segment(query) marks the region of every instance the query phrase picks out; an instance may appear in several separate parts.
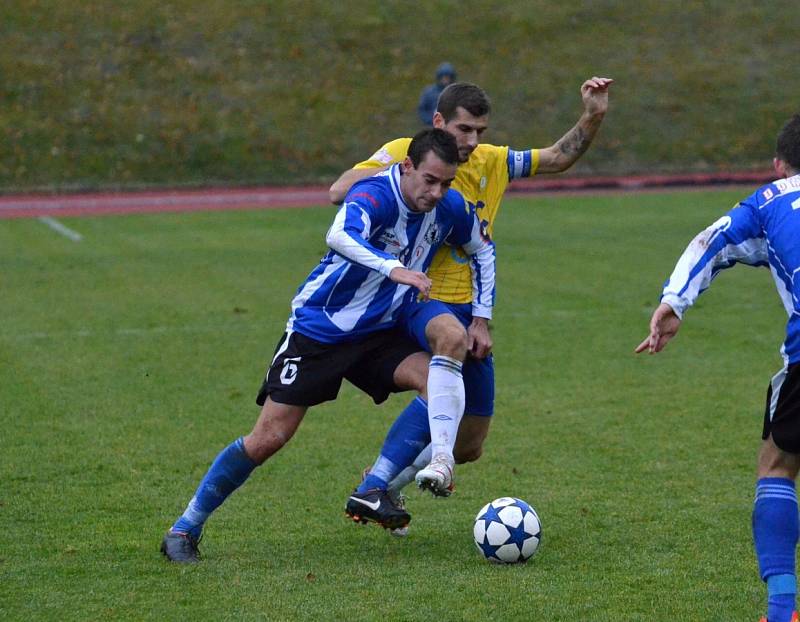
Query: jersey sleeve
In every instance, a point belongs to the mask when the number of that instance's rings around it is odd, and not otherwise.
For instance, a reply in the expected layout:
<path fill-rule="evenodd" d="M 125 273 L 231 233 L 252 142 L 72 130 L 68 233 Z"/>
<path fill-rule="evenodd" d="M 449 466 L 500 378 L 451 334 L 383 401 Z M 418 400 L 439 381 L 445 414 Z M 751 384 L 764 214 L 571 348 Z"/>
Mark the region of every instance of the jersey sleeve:
<path fill-rule="evenodd" d="M 454 205 L 454 209 L 457 215 L 453 229 L 447 240 L 448 243 L 461 247 L 470 258 L 471 266 L 473 297 L 472 308 L 473 316 L 491 319 L 495 300 L 495 249 L 494 244 L 477 216 L 474 207 L 455 191 L 451 191 L 449 198 Z"/>
<path fill-rule="evenodd" d="M 405 159 L 411 138 L 399 138 L 385 144 L 368 159 L 354 165 L 352 169 L 360 169 L 379 168 L 399 162 Z"/>
<path fill-rule="evenodd" d="M 326 242 L 331 249 L 348 260 L 378 272 L 388 277 L 390 272 L 395 268 L 404 266 L 396 257 L 374 247 L 368 242 L 372 234 L 385 223 L 389 215 L 389 209 L 382 205 L 379 194 L 372 191 L 368 185 L 358 184 L 346 197 L 326 235 Z"/>
<path fill-rule="evenodd" d="M 679 259 L 663 290 L 661 301 L 670 305 L 680 319 L 683 313 L 693 304 L 701 293 L 706 290 L 720 271 L 739 263 L 755 266 L 768 266 L 768 251 L 766 241 L 758 216 L 758 207 L 750 199 L 740 203 L 693 239 Z"/>

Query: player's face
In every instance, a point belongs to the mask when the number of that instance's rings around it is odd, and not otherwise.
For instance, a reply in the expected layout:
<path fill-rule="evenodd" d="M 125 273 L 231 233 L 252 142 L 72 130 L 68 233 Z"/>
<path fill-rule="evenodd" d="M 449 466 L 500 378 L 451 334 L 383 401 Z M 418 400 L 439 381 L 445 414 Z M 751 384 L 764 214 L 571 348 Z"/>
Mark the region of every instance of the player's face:
<path fill-rule="evenodd" d="M 488 126 L 488 115 L 476 117 L 460 106 L 456 108 L 456 114 L 450 121 L 445 123 L 443 116 L 436 111 L 433 121 L 434 127 L 446 130 L 456 138 L 459 154 L 459 160 L 462 164 L 467 161 L 474 150 L 480 142 L 482 136 Z"/>
<path fill-rule="evenodd" d="M 414 167 L 409 157 L 403 161 L 403 174 L 400 181 L 401 191 L 405 200 L 413 211 L 422 212 L 430 212 L 446 193 L 455 177 L 457 165 L 444 163 L 434 152 L 429 151 L 424 156 L 418 167 Z"/>

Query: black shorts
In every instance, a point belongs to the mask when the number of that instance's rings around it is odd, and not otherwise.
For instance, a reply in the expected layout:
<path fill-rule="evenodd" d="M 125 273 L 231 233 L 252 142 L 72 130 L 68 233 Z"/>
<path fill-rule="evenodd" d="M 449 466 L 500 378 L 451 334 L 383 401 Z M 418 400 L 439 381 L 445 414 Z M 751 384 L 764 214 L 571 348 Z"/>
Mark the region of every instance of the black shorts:
<path fill-rule="evenodd" d="M 800 454 L 800 362 L 790 365 L 774 376 L 768 388 L 762 437 L 765 441 L 771 434 L 774 442 L 781 450 L 794 454 Z"/>
<path fill-rule="evenodd" d="M 372 397 L 376 404 L 385 401 L 391 393 L 404 391 L 394 383 L 394 372 L 403 360 L 422 349 L 401 333 L 393 330 L 387 330 L 374 333 L 360 340 L 343 343 L 323 343 L 296 332 L 285 333 L 277 346 L 275 356 L 267 372 L 256 400 L 262 406 L 269 395 L 274 402 L 290 405 L 311 406 L 336 398 L 344 378 Z"/>

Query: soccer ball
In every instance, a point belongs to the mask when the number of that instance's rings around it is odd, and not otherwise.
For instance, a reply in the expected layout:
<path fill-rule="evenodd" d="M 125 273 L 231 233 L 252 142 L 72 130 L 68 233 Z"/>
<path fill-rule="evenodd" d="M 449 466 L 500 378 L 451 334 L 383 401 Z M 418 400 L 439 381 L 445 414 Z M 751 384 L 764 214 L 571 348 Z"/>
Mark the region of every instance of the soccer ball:
<path fill-rule="evenodd" d="M 541 537 L 541 526 L 539 518 L 534 509 L 526 502 L 512 497 L 501 497 L 485 505 L 478 513 L 475 519 L 473 533 L 476 546 L 483 556 L 488 560 L 495 563 L 512 563 L 525 562 L 535 554 L 539 546 Z"/>

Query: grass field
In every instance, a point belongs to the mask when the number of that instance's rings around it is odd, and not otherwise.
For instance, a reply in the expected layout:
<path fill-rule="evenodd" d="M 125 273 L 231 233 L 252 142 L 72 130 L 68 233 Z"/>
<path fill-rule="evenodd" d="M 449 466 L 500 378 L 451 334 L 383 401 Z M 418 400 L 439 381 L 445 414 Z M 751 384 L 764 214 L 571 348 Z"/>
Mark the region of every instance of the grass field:
<path fill-rule="evenodd" d="M 457 494 L 444 502 L 410 491 L 411 535 L 405 540 L 345 521 L 342 507 L 362 467 L 370 462 L 390 421 L 408 398 L 400 395 L 380 408 L 348 386 L 337 401 L 312 410 L 293 442 L 258 472 L 209 521 L 202 546 L 204 562 L 191 568 L 167 564 L 157 552 L 161 536 L 184 506 L 216 452 L 253 425 L 255 392 L 287 316 L 289 298 L 322 253 L 331 208 L 63 219 L 85 237 L 77 244 L 32 219 L 0 222 L 0 618 L 11 620 L 452 620 L 653 621 L 756 620 L 764 608 L 749 528 L 764 389 L 781 362 L 778 354 L 785 318 L 767 271 L 740 267 L 721 276 L 690 313 L 679 337 L 659 357 L 634 357 L 663 282 L 688 241 L 746 191 L 708 192 L 508 199 L 496 228 L 500 277 L 494 330 L 498 384 L 497 415 L 481 461 L 459 468 Z M 502 568 L 483 562 L 472 545 L 471 521 L 483 503 L 506 494 L 529 500 L 543 519 L 543 545 L 528 565 Z"/>

